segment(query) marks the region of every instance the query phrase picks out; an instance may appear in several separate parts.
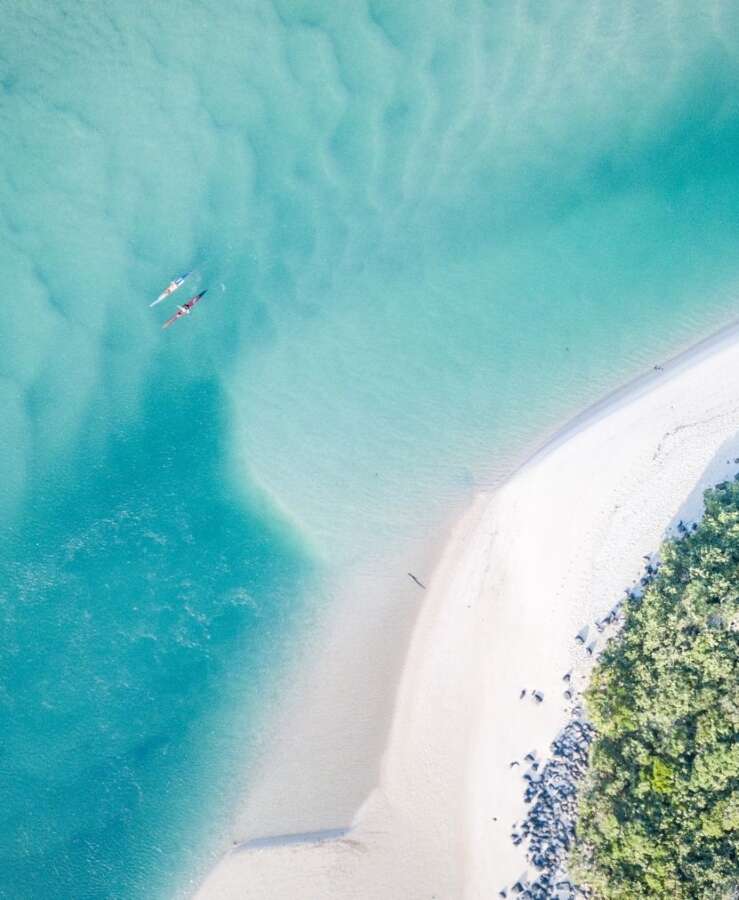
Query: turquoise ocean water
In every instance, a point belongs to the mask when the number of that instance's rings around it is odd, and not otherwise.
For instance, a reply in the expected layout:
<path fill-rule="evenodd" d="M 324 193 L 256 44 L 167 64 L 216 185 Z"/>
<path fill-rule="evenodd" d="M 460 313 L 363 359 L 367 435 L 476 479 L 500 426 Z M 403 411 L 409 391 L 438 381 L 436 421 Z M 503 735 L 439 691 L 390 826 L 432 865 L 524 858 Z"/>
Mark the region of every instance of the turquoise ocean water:
<path fill-rule="evenodd" d="M 428 534 L 476 485 L 501 475 L 548 429 L 609 389 L 737 316 L 739 213 L 739 7 L 727 3 L 557 3 L 468 0 L 85 3 L 0 0 L 0 265 L 5 287 L 0 324 L 0 517 L 0 896 L 11 898 L 138 898 L 176 895 L 214 859 L 252 748 L 294 641 L 335 573 L 377 566 L 414 534 Z M 165 333 L 158 327 L 174 305 L 147 306 L 175 273 L 196 267 L 191 286 L 210 290 L 195 314 Z"/>

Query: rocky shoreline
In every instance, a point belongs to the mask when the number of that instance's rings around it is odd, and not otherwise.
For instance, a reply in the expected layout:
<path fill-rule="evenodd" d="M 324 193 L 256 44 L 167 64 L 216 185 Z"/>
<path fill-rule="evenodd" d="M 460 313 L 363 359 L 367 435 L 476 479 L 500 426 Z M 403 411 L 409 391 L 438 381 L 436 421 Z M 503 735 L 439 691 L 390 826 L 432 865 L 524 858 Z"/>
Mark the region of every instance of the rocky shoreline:
<path fill-rule="evenodd" d="M 574 676 L 570 671 L 562 677 L 567 684 L 564 699 L 577 703 L 571 710 L 571 719 L 550 745 L 550 758 L 542 764 L 533 750 L 523 759 L 530 767 L 521 775 L 526 783 L 524 798 L 530 809 L 521 823 L 514 823 L 510 840 L 517 846 L 527 840 L 526 857 L 538 874 L 532 879 L 523 874 L 512 887 L 499 890 L 501 898 L 515 897 L 519 900 L 572 900 L 590 896 L 589 891 L 570 880 L 566 871 L 566 860 L 575 838 L 578 787 L 587 770 L 589 749 L 596 731 L 585 719 L 583 709 L 577 702 L 579 692 L 574 688 L 574 679 L 578 677 L 586 681 L 594 661 L 597 639 L 588 644 L 589 626 L 584 626 L 574 640 L 586 650 L 585 670 Z M 626 593 L 626 602 L 638 602 L 644 589 L 658 573 L 660 563 L 657 553 L 643 557 L 646 561 L 644 575 Z M 594 622 L 598 634 L 623 624 L 623 603 L 619 601 L 603 619 Z M 696 524 L 680 522 L 676 530 L 680 536 L 695 528 Z"/>
<path fill-rule="evenodd" d="M 594 728 L 580 718 L 573 718 L 551 744 L 551 758 L 541 767 L 533 753 L 526 756 L 532 767 L 523 776 L 528 783 L 525 792 L 525 802 L 531 805 L 525 819 L 511 836 L 515 845 L 528 839 L 527 857 L 539 874 L 531 881 L 520 878 L 509 891 L 501 890 L 500 897 L 516 897 L 527 900 L 571 900 L 588 894 L 568 880 L 564 869 L 566 858 L 574 840 L 577 811 L 577 795 L 578 785 L 587 768 L 589 747 L 594 735 Z"/>

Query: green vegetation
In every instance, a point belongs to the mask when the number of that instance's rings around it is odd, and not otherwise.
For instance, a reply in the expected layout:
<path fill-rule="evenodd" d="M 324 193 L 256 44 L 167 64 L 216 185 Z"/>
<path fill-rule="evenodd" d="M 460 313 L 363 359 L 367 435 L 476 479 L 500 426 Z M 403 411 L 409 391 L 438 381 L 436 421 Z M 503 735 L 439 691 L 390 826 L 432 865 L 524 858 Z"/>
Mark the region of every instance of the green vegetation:
<path fill-rule="evenodd" d="M 739 483 L 733 481 L 706 492 L 706 512 L 697 530 L 662 545 L 662 566 L 646 587 L 642 600 L 630 600 L 623 629 L 608 645 L 596 667 L 586 697 L 589 716 L 598 733 L 591 749 L 590 767 L 581 794 L 577 839 L 570 861 L 573 878 L 603 900 L 660 900 L 722 900 L 739 896 Z"/>

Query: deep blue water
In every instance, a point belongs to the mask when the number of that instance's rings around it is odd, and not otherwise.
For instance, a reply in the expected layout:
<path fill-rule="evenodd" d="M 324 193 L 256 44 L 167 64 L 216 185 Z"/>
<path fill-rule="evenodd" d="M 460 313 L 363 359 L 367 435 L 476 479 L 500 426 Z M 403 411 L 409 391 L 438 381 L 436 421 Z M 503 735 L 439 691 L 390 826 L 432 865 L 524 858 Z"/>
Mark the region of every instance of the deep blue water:
<path fill-rule="evenodd" d="M 243 722 L 222 723 L 224 705 L 239 703 L 244 720 L 250 715 L 247 679 L 264 678 L 277 663 L 274 638 L 287 628 L 296 605 L 298 586 L 309 570 L 296 545 L 270 521 L 231 502 L 222 482 L 218 388 L 210 381 L 190 381 L 185 392 L 164 375 L 144 400 L 140 424 L 114 423 L 97 458 L 88 457 L 76 485 L 47 483 L 32 493 L 2 548 L 0 626 L 2 703 L 0 713 L 2 792 L 0 890 L 7 898 L 151 896 L 156 881 L 170 888 L 181 876 L 184 817 L 200 822 L 213 808 L 213 799 L 238 782 L 239 770 L 213 762 L 228 749 L 231 761 L 238 761 Z"/>

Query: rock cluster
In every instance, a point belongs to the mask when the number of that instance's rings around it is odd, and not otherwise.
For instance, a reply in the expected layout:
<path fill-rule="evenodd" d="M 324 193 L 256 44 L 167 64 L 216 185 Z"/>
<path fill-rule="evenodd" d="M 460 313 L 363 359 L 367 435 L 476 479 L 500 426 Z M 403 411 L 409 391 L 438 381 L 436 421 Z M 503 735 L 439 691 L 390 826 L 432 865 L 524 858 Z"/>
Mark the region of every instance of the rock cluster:
<path fill-rule="evenodd" d="M 526 848 L 527 860 L 538 870 L 534 881 L 523 874 L 512 887 L 500 890 L 499 897 L 526 900 L 572 900 L 590 895 L 567 878 L 565 872 L 566 858 L 575 838 L 578 783 L 586 771 L 589 747 L 594 737 L 594 730 L 582 717 L 584 709 L 577 703 L 578 695 L 571 670 L 562 677 L 565 684 L 563 698 L 574 705 L 570 707 L 571 720 L 551 745 L 551 758 L 542 766 L 532 751 L 523 758 L 530 768 L 522 774 L 526 782 L 525 799 L 531 808 L 522 824 L 514 826 L 511 838 L 516 847 L 528 841 Z M 618 629 L 624 622 L 626 604 L 639 604 L 645 590 L 659 574 L 661 564 L 657 554 L 644 555 L 645 565 L 643 573 L 625 592 L 625 603 L 621 600 L 604 616 L 594 622 L 598 634 L 607 639 L 612 628 Z M 575 636 L 575 643 L 586 652 L 588 669 L 597 655 L 598 638 L 592 639 L 591 624 L 585 624 Z M 680 537 L 696 530 L 697 524 L 680 520 L 676 529 Z M 545 700 L 542 691 L 532 690 L 530 695 L 538 704 Z M 521 700 L 527 695 L 527 689 L 521 689 Z M 521 763 L 513 761 L 510 768 L 518 767 Z"/>
<path fill-rule="evenodd" d="M 512 834 L 512 841 L 517 845 L 528 838 L 527 857 L 539 872 L 534 881 L 518 881 L 507 895 L 525 900 L 571 900 L 587 894 L 563 876 L 563 864 L 574 839 L 577 808 L 577 784 L 587 768 L 588 749 L 595 733 L 587 722 L 573 718 L 551 745 L 552 756 L 540 771 L 537 763 L 524 777 L 528 783 L 525 793 L 525 800 L 531 807 L 521 828 Z"/>

